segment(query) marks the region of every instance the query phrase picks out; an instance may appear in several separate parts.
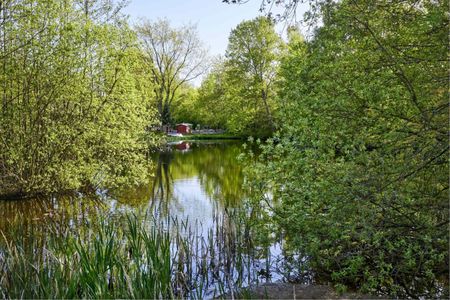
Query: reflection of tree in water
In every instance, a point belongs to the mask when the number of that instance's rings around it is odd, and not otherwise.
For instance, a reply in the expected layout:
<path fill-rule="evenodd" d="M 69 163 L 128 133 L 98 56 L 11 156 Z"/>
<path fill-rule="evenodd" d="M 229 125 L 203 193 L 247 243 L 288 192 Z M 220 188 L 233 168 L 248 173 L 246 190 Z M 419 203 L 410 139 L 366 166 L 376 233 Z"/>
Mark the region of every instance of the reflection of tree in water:
<path fill-rule="evenodd" d="M 241 143 L 223 143 L 209 144 L 199 144 L 191 146 L 196 151 L 180 154 L 176 153 L 177 157 L 173 160 L 171 168 L 177 174 L 173 174 L 174 179 L 193 176 L 198 177 L 203 188 L 206 194 L 216 201 L 222 208 L 229 207 L 233 207 L 239 204 L 244 196 L 242 188 L 243 180 L 242 165 L 237 161 L 237 157 L 241 151 Z"/>
<path fill-rule="evenodd" d="M 171 175 L 170 164 L 174 157 L 172 148 L 168 147 L 158 153 L 154 153 L 149 156 L 151 161 L 149 173 L 153 175 L 149 177 L 149 181 L 133 188 L 117 189 L 109 192 L 109 194 L 113 199 L 117 199 L 120 205 L 136 208 L 149 209 L 151 213 L 156 211 L 160 213 L 167 214 L 168 212 L 168 205 L 173 199 L 173 179 Z"/>
<path fill-rule="evenodd" d="M 150 210 L 165 215 L 169 214 L 169 206 L 181 209 L 184 207 L 174 190 L 174 186 L 178 180 L 198 179 L 202 189 L 207 196 L 214 200 L 214 205 L 220 210 L 227 207 L 236 207 L 244 197 L 242 189 L 243 177 L 241 165 L 236 161 L 241 149 L 241 143 L 231 142 L 212 142 L 190 143 L 184 142 L 181 148 L 179 144 L 167 148 L 152 156 L 152 177 L 148 183 L 135 188 L 121 191 L 115 191 L 113 197 L 120 203 L 127 206 L 142 207 L 147 205 Z M 196 195 L 182 195 L 191 197 Z"/>
<path fill-rule="evenodd" d="M 244 195 L 242 189 L 243 177 L 241 165 L 238 163 L 237 158 L 241 150 L 241 143 L 195 143 L 190 146 L 192 151 L 187 152 L 171 151 L 161 153 L 161 157 L 158 163 L 158 168 L 154 182 L 155 188 L 154 199 L 163 199 L 168 202 L 173 196 L 172 190 L 174 181 L 179 179 L 198 178 L 205 193 L 211 198 L 215 200 L 215 204 L 223 208 L 232 206 L 233 207 L 240 203 Z"/>
<path fill-rule="evenodd" d="M 243 180 L 242 166 L 237 162 L 237 157 L 241 151 L 240 145 L 234 145 L 223 151 L 221 151 L 222 155 L 219 153 L 220 149 L 214 149 L 209 161 L 202 161 L 199 167 L 202 184 L 209 195 L 215 199 L 219 200 L 224 207 L 234 207 L 242 202 L 244 195 L 242 188 Z"/>
<path fill-rule="evenodd" d="M 51 231 L 52 233 L 62 234 L 67 230 L 68 226 L 74 228 L 84 228 L 91 223 L 91 220 L 104 211 L 106 207 L 96 196 L 76 195 L 66 195 L 62 196 L 53 196 L 17 201 L 0 201 L 0 232 L 2 232 L 0 242 L 5 236 L 8 240 L 14 236 L 19 236 L 23 237 L 23 243 L 27 244 L 26 239 L 30 238 L 34 239 L 38 239 L 43 242 Z"/>
<path fill-rule="evenodd" d="M 155 169 L 155 174 L 153 180 L 151 184 L 151 199 L 150 207 L 151 211 L 155 211 L 155 210 L 164 214 L 168 213 L 168 206 L 172 197 L 173 193 L 173 178 L 171 174 L 170 167 L 171 162 L 174 156 L 171 149 L 166 149 L 163 151 L 161 151 L 157 157 L 157 163 Z"/>

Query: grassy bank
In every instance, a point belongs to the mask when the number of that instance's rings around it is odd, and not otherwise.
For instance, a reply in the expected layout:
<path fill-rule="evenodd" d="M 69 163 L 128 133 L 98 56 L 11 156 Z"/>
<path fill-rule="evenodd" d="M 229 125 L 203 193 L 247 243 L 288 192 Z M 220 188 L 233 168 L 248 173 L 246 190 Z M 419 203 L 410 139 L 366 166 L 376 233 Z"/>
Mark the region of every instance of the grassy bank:
<path fill-rule="evenodd" d="M 247 137 L 243 136 L 227 133 L 223 133 L 219 134 L 195 134 L 185 135 L 181 137 L 168 136 L 167 139 L 168 142 L 175 141 L 179 141 L 184 140 L 182 141 L 197 140 L 227 140 L 242 140 L 246 138 Z"/>

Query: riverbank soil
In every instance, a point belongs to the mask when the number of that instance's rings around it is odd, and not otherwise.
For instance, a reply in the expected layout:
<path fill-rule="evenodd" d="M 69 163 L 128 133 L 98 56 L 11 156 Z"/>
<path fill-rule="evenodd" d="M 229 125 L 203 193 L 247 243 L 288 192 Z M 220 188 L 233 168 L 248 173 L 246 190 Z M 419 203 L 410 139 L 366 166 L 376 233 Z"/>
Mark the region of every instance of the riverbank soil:
<path fill-rule="evenodd" d="M 266 283 L 256 287 L 252 287 L 234 296 L 228 294 L 223 298 L 228 299 L 236 298 L 234 299 L 380 299 L 380 298 L 373 296 L 354 293 L 348 293 L 338 294 L 332 287 L 324 285 L 308 285 L 285 283 Z"/>

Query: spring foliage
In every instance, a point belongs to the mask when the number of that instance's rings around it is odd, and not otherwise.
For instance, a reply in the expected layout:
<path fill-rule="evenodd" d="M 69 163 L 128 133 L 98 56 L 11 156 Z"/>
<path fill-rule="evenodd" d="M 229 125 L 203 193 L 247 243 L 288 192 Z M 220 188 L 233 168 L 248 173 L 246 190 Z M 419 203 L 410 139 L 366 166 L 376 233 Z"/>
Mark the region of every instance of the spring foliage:
<path fill-rule="evenodd" d="M 448 277 L 449 212 L 448 193 L 449 182 L 448 171 L 448 72 L 446 63 L 448 51 L 448 1 L 344 1 L 322 4 L 318 12 L 323 23 L 310 42 L 305 42 L 292 32 L 288 55 L 282 60 L 280 90 L 282 130 L 263 147 L 264 155 L 248 171 L 253 180 L 250 186 L 258 195 L 254 199 L 262 217 L 283 230 L 291 248 L 302 252 L 319 275 L 334 282 L 340 288 L 355 287 L 366 292 L 405 297 L 432 297 L 448 295 L 448 286 L 440 279 Z M 265 192 L 269 188 L 276 202 L 275 207 L 270 206 Z"/>
<path fill-rule="evenodd" d="M 275 33 L 274 25 L 268 18 L 259 17 L 249 21 L 243 21 L 230 33 L 228 45 L 224 59 L 218 60 L 204 80 L 200 88 L 194 106 L 197 111 L 198 119 L 210 126 L 223 128 L 232 133 L 248 135 L 269 136 L 274 130 L 276 125 L 275 114 L 277 107 L 274 84 L 279 64 L 279 58 L 284 48 L 284 44 L 280 37 Z"/>
<path fill-rule="evenodd" d="M 142 154 L 147 134 L 145 130 L 153 121 L 153 112 L 147 104 L 149 85 L 140 63 L 141 55 L 137 50 L 135 34 L 130 30 L 120 13 L 121 3 L 116 5 L 111 1 L 84 0 L 46 1 L 23 0 L 19 1 L 3 1 L 0 5 L 0 44 L 1 48 L 0 75 L 1 96 L 0 118 L 0 195 L 11 197 L 20 197 L 25 195 L 79 188 L 87 184 L 99 184 L 111 180 L 117 183 L 137 181 L 143 172 Z"/>

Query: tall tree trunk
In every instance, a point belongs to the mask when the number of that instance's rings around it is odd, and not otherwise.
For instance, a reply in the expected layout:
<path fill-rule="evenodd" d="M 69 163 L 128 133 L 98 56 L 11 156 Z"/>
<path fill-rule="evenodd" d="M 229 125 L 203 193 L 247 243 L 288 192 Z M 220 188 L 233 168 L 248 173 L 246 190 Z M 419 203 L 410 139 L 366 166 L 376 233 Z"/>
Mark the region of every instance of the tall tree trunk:
<path fill-rule="evenodd" d="M 270 127 L 273 133 L 275 130 L 275 126 L 272 115 L 270 111 L 269 104 L 268 106 L 267 99 L 267 92 L 265 89 L 261 89 L 261 94 L 263 103 L 265 108 L 266 114 L 270 124 Z"/>
<path fill-rule="evenodd" d="M 162 108 L 161 119 L 162 125 L 168 125 L 172 122 L 171 121 L 170 107 L 168 103 L 164 103 Z"/>

